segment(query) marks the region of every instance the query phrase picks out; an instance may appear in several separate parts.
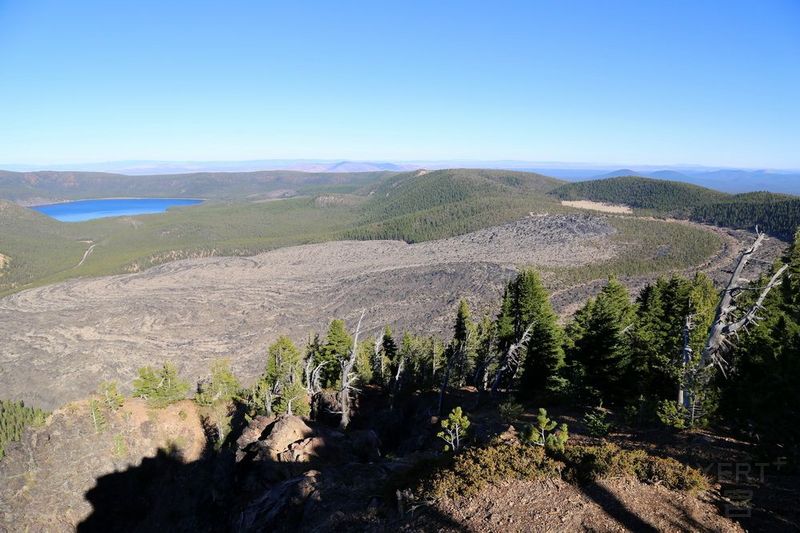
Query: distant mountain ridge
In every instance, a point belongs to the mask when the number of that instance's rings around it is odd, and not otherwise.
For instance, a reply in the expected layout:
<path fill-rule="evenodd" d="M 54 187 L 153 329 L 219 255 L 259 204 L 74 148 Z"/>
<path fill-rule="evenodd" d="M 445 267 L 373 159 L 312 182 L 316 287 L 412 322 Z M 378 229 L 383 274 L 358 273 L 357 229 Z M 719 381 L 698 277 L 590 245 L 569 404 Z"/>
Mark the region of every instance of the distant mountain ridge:
<path fill-rule="evenodd" d="M 182 174 L 203 172 L 208 173 L 235 173 L 265 171 L 291 171 L 321 173 L 339 173 L 413 170 L 421 167 L 411 164 L 398 164 L 390 162 L 376 161 L 330 160 L 261 160 L 239 161 L 166 161 L 132 160 L 96 163 L 39 165 L 0 165 L 9 171 L 24 172 L 58 171 L 63 172 L 97 172 L 136 175 Z"/>
<path fill-rule="evenodd" d="M 26 164 L 0 164 L 1 169 L 20 172 L 58 171 L 115 173 L 133 176 L 198 173 L 238 173 L 262 171 L 288 171 L 321 173 L 381 172 L 380 171 L 397 172 L 421 169 L 437 170 L 459 168 L 504 170 L 532 172 L 571 181 L 632 175 L 690 183 L 733 193 L 750 192 L 762 190 L 800 195 L 800 169 L 790 170 L 746 169 L 696 166 L 688 165 L 621 165 L 616 171 L 612 165 L 559 162 L 538 162 L 515 160 L 414 160 L 404 161 L 337 159 L 259 159 L 239 161 L 178 161 L 144 160 L 113 161 L 97 163 L 34 165 Z"/>
<path fill-rule="evenodd" d="M 164 174 L 133 176 L 121 174 L 78 171 L 52 171 L 14 172 L 0 170 L 0 198 L 24 204 L 46 203 L 89 198 L 140 197 L 217 198 L 217 199 L 270 197 L 270 193 L 277 191 L 288 191 L 292 193 L 313 187 L 345 185 L 352 187 L 369 183 L 395 173 L 390 171 L 348 171 L 343 167 L 338 172 L 307 172 L 283 170 L 246 172 L 200 172 L 184 174 Z"/>
<path fill-rule="evenodd" d="M 672 170 L 673 169 L 639 171 L 628 168 L 624 168 L 593 176 L 594 179 L 599 179 L 628 176 L 636 176 L 689 183 L 730 193 L 738 193 L 762 191 L 800 195 L 800 173 L 781 173 L 759 170 L 724 169 L 708 171 Z"/>

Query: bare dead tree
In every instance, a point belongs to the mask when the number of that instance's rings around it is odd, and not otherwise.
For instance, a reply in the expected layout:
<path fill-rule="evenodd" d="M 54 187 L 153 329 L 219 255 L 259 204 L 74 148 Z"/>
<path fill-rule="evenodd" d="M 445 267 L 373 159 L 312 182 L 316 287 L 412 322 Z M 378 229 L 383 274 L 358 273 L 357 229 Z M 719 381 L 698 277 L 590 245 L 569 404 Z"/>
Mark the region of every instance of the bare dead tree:
<path fill-rule="evenodd" d="M 307 393 L 311 398 L 322 390 L 321 381 L 321 372 L 328 361 L 323 361 L 314 367 L 313 360 L 313 354 L 309 353 L 306 357 L 303 370 Z"/>
<path fill-rule="evenodd" d="M 382 385 L 383 384 L 384 368 L 384 362 L 382 346 L 382 337 L 376 336 L 375 340 L 373 358 L 373 373 L 378 375 L 377 382 Z"/>
<path fill-rule="evenodd" d="M 403 375 L 405 367 L 405 356 L 401 353 L 399 362 L 392 386 L 392 391 L 390 397 L 390 409 L 394 409 L 394 402 L 398 393 L 400 392 L 401 382 Z"/>
<path fill-rule="evenodd" d="M 776 271 L 767 284 L 760 288 L 748 288 L 743 286 L 746 281 L 742 277 L 742 272 L 749 261 L 764 241 L 765 235 L 756 228 L 757 237 L 754 243 L 749 248 L 742 252 L 717 305 L 714 318 L 701 354 L 701 367 L 708 367 L 716 366 L 726 375 L 727 363 L 723 357 L 724 352 L 734 344 L 730 339 L 732 335 L 738 338 L 740 330 L 747 331 L 748 327 L 756 323 L 761 319 L 756 315 L 763 307 L 763 303 L 771 289 L 781 283 L 781 277 L 789 265 L 784 265 Z M 744 290 L 760 290 L 760 294 L 755 303 L 736 319 L 737 311 L 736 299 Z"/>
<path fill-rule="evenodd" d="M 764 309 L 763 303 L 770 291 L 781 282 L 781 278 L 789 265 L 781 266 L 763 287 L 747 287 L 747 280 L 742 277 L 743 271 L 765 239 L 765 235 L 756 227 L 757 236 L 753 244 L 741 253 L 726 286 L 722 292 L 698 362 L 694 363 L 694 354 L 690 344 L 690 333 L 693 326 L 691 315 L 687 317 L 683 330 L 683 349 L 681 361 L 683 368 L 683 380 L 678 395 L 678 404 L 686 408 L 691 424 L 696 419 L 699 406 L 696 398 L 698 391 L 708 383 L 715 368 L 719 369 L 723 376 L 727 376 L 728 364 L 724 357 L 725 352 L 735 346 L 732 337 L 738 339 L 741 331 L 747 331 L 749 327 L 761 320 L 757 313 Z M 739 309 L 735 300 L 745 291 L 760 291 L 756 301 L 746 309 Z"/>
<path fill-rule="evenodd" d="M 688 408 L 689 399 L 689 395 L 686 390 L 690 383 L 691 379 L 691 374 L 690 370 L 693 357 L 693 350 L 691 346 L 691 332 L 694 326 L 693 321 L 693 314 L 686 317 L 683 329 L 683 340 L 682 359 L 681 357 L 683 371 L 682 382 L 680 385 L 678 395 L 678 404 Z"/>
<path fill-rule="evenodd" d="M 431 336 L 431 383 L 435 383 L 436 372 L 438 368 L 437 363 L 437 343 L 435 338 Z"/>
<path fill-rule="evenodd" d="M 309 395 L 313 395 L 312 381 L 313 365 L 313 355 L 309 349 L 309 352 L 307 353 L 303 362 L 303 379 L 305 383 L 307 391 Z"/>
<path fill-rule="evenodd" d="M 476 366 L 472 381 L 476 384 L 479 392 L 485 392 L 488 386 L 489 369 L 497 358 L 497 354 L 492 348 L 495 344 L 497 335 L 493 334 L 492 335 L 488 342 L 488 353 L 485 354 L 485 359 L 481 359 Z"/>
<path fill-rule="evenodd" d="M 515 376 L 520 364 L 520 349 L 529 341 L 533 324 L 532 322 L 526 329 L 518 341 L 510 345 L 495 375 L 492 385 L 490 395 L 494 396 L 501 382 L 509 372 L 512 379 Z"/>
<path fill-rule="evenodd" d="M 366 310 L 363 310 L 359 319 L 354 335 L 353 342 L 349 358 L 342 362 L 341 385 L 339 392 L 339 402 L 341 406 L 341 416 L 339 428 L 343 430 L 346 429 L 350 421 L 351 395 L 351 391 L 357 391 L 353 384 L 356 375 L 353 370 L 356 362 L 357 356 L 358 338 L 361 330 L 361 326 Z"/>

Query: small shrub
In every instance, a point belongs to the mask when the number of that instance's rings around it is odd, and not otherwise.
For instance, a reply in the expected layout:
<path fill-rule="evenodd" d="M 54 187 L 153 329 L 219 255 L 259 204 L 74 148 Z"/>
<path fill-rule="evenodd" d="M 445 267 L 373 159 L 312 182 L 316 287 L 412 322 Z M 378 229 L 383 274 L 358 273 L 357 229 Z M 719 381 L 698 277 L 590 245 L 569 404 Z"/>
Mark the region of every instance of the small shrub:
<path fill-rule="evenodd" d="M 178 411 L 178 416 L 181 421 L 185 421 L 188 417 L 187 413 L 182 409 Z"/>
<path fill-rule="evenodd" d="M 498 412 L 502 420 L 507 423 L 511 423 L 519 419 L 525 410 L 522 405 L 512 399 L 508 399 L 498 405 Z"/>
<path fill-rule="evenodd" d="M 447 419 L 442 420 L 441 424 L 442 430 L 436 435 L 447 443 L 444 448 L 445 451 L 459 451 L 463 440 L 470 425 L 468 418 L 463 413 L 461 407 L 457 407 L 452 410 Z"/>
<path fill-rule="evenodd" d="M 561 424 L 555 432 L 553 432 L 557 425 L 556 421 L 549 418 L 546 409 L 540 408 L 537 415 L 535 423 L 527 426 L 521 433 L 520 437 L 523 442 L 530 445 L 544 447 L 553 452 L 562 452 L 568 439 L 568 428 L 566 424 Z"/>
<path fill-rule="evenodd" d="M 515 442 L 495 442 L 484 448 L 471 448 L 454 457 L 451 465 L 420 481 L 416 488 L 416 492 L 427 498 L 454 498 L 475 495 L 485 484 L 510 479 L 539 479 L 558 476 L 560 468 L 559 464 L 548 458 L 542 447 L 525 446 Z"/>
<path fill-rule="evenodd" d="M 117 411 L 124 403 L 124 397 L 118 390 L 118 386 L 115 381 L 103 382 L 99 387 L 97 394 L 99 395 L 105 407 L 112 411 Z"/>
<path fill-rule="evenodd" d="M 128 448 L 123 436 L 121 434 L 117 434 L 114 436 L 113 449 L 113 453 L 114 457 L 119 458 L 123 458 L 127 456 L 128 452 Z"/>
<path fill-rule="evenodd" d="M 641 450 L 623 450 L 612 444 L 605 444 L 601 446 L 571 446 L 566 448 L 562 457 L 567 466 L 564 472 L 564 478 L 569 482 L 587 483 L 606 478 L 633 477 L 644 483 L 660 483 L 671 489 L 691 492 L 707 488 L 707 482 L 699 470 L 687 466 L 673 459 L 654 457 Z"/>
<path fill-rule="evenodd" d="M 709 485 L 699 470 L 684 465 L 675 460 L 651 456 L 642 450 L 627 451 L 610 444 L 599 446 L 565 446 L 558 459 L 551 458 L 544 447 L 524 445 L 516 441 L 501 441 L 495 440 L 485 447 L 468 449 L 457 455 L 424 460 L 402 476 L 400 482 L 392 485 L 392 492 L 411 486 L 411 493 L 425 500 L 446 498 L 455 499 L 476 495 L 486 484 L 514 480 L 524 480 L 560 478 L 572 483 L 588 483 L 609 478 L 630 477 L 645 483 L 659 483 L 670 489 L 690 492 L 706 489 Z"/>
<path fill-rule="evenodd" d="M 107 427 L 107 420 L 104 412 L 103 411 L 103 405 L 98 399 L 93 399 L 89 401 L 90 417 L 95 433 L 99 434 L 105 431 Z"/>
<path fill-rule="evenodd" d="M 562 423 L 556 431 L 547 435 L 545 445 L 546 451 L 551 454 L 563 453 L 569 437 L 567 424 Z"/>
<path fill-rule="evenodd" d="M 686 408 L 674 401 L 668 400 L 664 400 L 658 404 L 657 416 L 661 423 L 672 428 L 681 430 L 687 428 L 687 422 L 689 415 Z"/>
<path fill-rule="evenodd" d="M 608 416 L 607 410 L 603 409 L 602 404 L 598 407 L 593 408 L 584 415 L 582 422 L 586 428 L 588 434 L 595 437 L 605 437 L 610 431 L 613 425 L 607 420 Z"/>
<path fill-rule="evenodd" d="M 648 456 L 646 460 L 640 463 L 637 470 L 637 476 L 641 481 L 649 483 L 661 483 L 671 489 L 690 492 L 706 489 L 708 485 L 707 481 L 699 470 L 686 466 L 673 459 Z"/>

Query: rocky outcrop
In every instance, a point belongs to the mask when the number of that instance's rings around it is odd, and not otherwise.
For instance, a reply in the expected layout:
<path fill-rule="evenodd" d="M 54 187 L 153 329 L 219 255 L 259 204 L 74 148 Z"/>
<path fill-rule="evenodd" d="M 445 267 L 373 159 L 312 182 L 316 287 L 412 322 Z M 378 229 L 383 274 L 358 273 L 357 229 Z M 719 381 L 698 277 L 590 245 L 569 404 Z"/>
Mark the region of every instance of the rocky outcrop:
<path fill-rule="evenodd" d="M 237 455 L 237 460 L 241 460 L 243 456 L 242 450 L 252 443 L 260 439 L 266 428 L 276 421 L 276 417 L 272 416 L 257 416 L 246 427 L 236 441 Z M 241 456 L 237 454 L 242 454 Z"/>
<path fill-rule="evenodd" d="M 301 418 L 296 416 L 287 415 L 279 418 L 268 427 L 265 431 L 266 437 L 258 441 L 256 445 L 259 450 L 265 452 L 267 458 L 277 461 L 282 460 L 286 461 L 285 453 L 290 451 L 291 445 L 312 436 L 314 432 Z"/>
<path fill-rule="evenodd" d="M 354 495 L 366 484 L 371 487 L 385 479 L 389 471 L 380 462 L 380 442 L 376 433 L 370 430 L 360 430 L 343 433 L 320 424 L 309 424 L 300 417 L 285 415 L 271 421 L 265 417 L 258 417 L 249 424 L 238 442 L 245 447 L 237 452 L 237 487 L 245 493 L 232 524 L 235 529 L 245 531 L 283 530 L 290 531 L 319 518 L 315 512 L 332 500 L 345 499 L 337 505 L 363 507 L 369 503 L 369 498 Z M 369 472 L 358 476 L 352 474 L 365 469 Z M 251 440 L 258 433 L 258 439 Z"/>

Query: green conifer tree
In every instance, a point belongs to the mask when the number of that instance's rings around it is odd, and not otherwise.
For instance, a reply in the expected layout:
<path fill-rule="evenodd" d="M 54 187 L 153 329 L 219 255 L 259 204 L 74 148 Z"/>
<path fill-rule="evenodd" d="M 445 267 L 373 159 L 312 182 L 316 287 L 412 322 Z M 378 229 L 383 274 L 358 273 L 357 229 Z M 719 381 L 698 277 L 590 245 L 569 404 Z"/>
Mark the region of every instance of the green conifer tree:
<path fill-rule="evenodd" d="M 471 376 L 471 372 L 474 366 L 476 339 L 476 327 L 472 321 L 469 306 L 466 300 L 460 299 L 454 326 L 454 333 L 451 352 L 455 359 L 452 363 L 451 376 L 451 382 L 457 386 L 463 386 Z"/>
<path fill-rule="evenodd" d="M 186 394 L 190 390 L 190 385 L 179 377 L 176 367 L 171 363 L 165 363 L 159 370 L 148 366 L 139 369 L 139 377 L 133 381 L 133 395 L 144 399 L 153 407 L 163 407 L 185 398 Z"/>
<path fill-rule="evenodd" d="M 371 383 L 375 380 L 374 371 L 375 341 L 375 339 L 366 339 L 363 341 L 359 342 L 356 364 L 356 370 L 359 382 L 363 384 Z"/>
<path fill-rule="evenodd" d="M 195 398 L 196 403 L 207 406 L 227 403 L 240 395 L 241 386 L 237 378 L 232 372 L 230 368 L 230 361 L 225 358 L 213 361 L 211 368 L 211 378 L 203 381 L 198 384 L 197 391 Z"/>
<path fill-rule="evenodd" d="M 89 401 L 89 413 L 93 428 L 96 434 L 99 434 L 103 432 L 107 429 L 107 420 L 103 408 L 103 403 L 95 398 Z"/>
<path fill-rule="evenodd" d="M 487 390 L 489 385 L 489 376 L 493 374 L 497 368 L 496 348 L 497 340 L 497 323 L 491 319 L 488 315 L 485 315 L 481 321 L 477 324 L 476 331 L 475 361 L 472 380 L 472 384 L 477 387 L 479 391 Z"/>
<path fill-rule="evenodd" d="M 583 367 L 581 371 L 584 393 L 596 400 L 606 398 L 612 401 L 623 397 L 623 379 L 626 375 L 628 362 L 625 351 L 625 341 L 623 334 L 633 321 L 635 309 L 630 299 L 627 289 L 612 276 L 591 305 L 591 313 L 583 316 L 585 323 L 585 331 L 575 342 L 573 353 L 577 363 Z"/>
<path fill-rule="evenodd" d="M 321 378 L 322 386 L 326 388 L 331 387 L 335 387 L 340 378 L 341 366 L 341 362 L 349 356 L 349 352 L 352 345 L 352 338 L 346 329 L 344 321 L 339 319 L 335 319 L 330 323 L 326 337 L 314 366 L 322 363 L 326 363 L 321 372 Z"/>
<path fill-rule="evenodd" d="M 384 358 L 388 364 L 393 364 L 396 360 L 398 351 L 396 342 L 393 337 L 392 332 L 389 326 L 386 326 L 382 339 L 382 350 Z"/>
<path fill-rule="evenodd" d="M 526 329 L 530 327 L 530 338 L 524 350 L 524 358 L 519 387 L 520 396 L 530 398 L 539 393 L 543 393 L 556 387 L 559 369 L 564 365 L 564 355 L 563 346 L 564 342 L 563 331 L 558 323 L 558 319 L 549 301 L 549 297 L 536 271 L 527 270 L 520 273 L 512 287 L 512 313 L 515 335 L 521 337 Z"/>
<path fill-rule="evenodd" d="M 287 336 L 281 336 L 268 348 L 267 359 L 264 372 L 254 386 L 249 396 L 248 405 L 251 411 L 256 414 L 283 413 L 305 416 L 310 413 L 308 394 L 302 382 L 303 364 L 303 359 L 298 349 L 292 341 Z"/>

